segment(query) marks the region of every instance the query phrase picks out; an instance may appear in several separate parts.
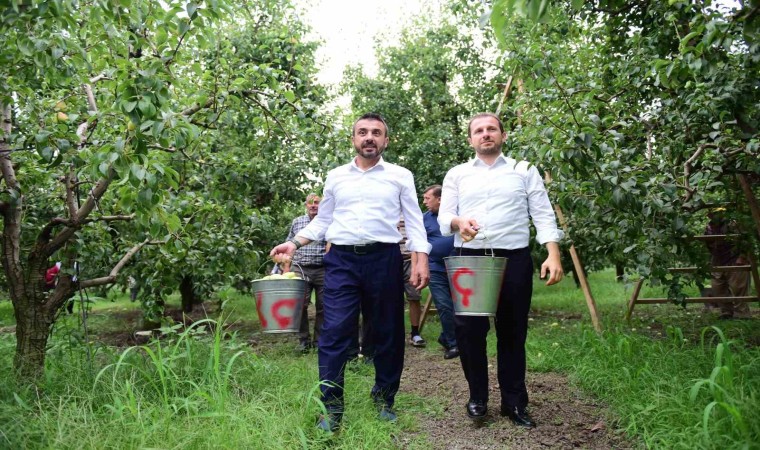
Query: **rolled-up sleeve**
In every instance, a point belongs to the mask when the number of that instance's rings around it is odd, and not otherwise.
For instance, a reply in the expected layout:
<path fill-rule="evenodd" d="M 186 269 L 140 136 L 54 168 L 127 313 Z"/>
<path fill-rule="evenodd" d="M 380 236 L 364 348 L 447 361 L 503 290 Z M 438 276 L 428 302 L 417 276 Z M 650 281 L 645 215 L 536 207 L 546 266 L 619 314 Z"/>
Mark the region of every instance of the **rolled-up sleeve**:
<path fill-rule="evenodd" d="M 550 201 L 542 178 L 536 168 L 532 166 L 528 171 L 526 179 L 526 187 L 528 199 L 528 205 L 529 213 L 536 230 L 536 239 L 538 243 L 543 245 L 548 242 L 560 242 L 564 237 L 564 232 L 558 228 L 555 213 Z"/>
<path fill-rule="evenodd" d="M 450 169 L 445 177 L 442 186 L 441 203 L 439 207 L 438 220 L 442 236 L 449 236 L 453 234 L 451 227 L 451 221 L 458 216 L 457 206 L 459 201 L 458 196 L 458 179 L 456 169 Z"/>

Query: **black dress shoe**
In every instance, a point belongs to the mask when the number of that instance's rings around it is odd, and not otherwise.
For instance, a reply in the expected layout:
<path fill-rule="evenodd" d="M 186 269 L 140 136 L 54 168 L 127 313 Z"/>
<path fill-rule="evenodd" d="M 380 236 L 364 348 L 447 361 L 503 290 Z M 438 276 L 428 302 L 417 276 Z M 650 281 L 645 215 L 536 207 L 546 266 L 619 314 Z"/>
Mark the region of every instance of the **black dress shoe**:
<path fill-rule="evenodd" d="M 340 416 L 336 414 L 330 413 L 325 414 L 322 414 L 318 417 L 316 426 L 318 430 L 322 431 L 322 432 L 331 434 L 332 433 L 337 432 L 340 427 Z"/>
<path fill-rule="evenodd" d="M 524 409 L 522 410 L 516 407 L 508 407 L 502 406 L 500 413 L 501 416 L 506 416 L 516 425 L 529 428 L 536 428 L 536 423 Z"/>
<path fill-rule="evenodd" d="M 483 401 L 472 401 L 472 400 L 467 403 L 466 408 L 468 417 L 472 419 L 481 419 L 486 416 L 487 408 L 487 403 Z"/>
<path fill-rule="evenodd" d="M 445 351 L 444 355 L 444 359 L 451 359 L 459 357 L 460 354 L 457 346 L 449 348 Z"/>

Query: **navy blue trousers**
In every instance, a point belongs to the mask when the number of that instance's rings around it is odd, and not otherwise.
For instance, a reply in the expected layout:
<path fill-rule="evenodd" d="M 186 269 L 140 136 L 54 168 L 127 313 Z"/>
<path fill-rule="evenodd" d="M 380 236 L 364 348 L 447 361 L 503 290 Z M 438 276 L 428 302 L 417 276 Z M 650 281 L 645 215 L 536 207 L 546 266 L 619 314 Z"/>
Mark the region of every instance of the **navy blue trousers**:
<path fill-rule="evenodd" d="M 453 304 L 448 278 L 446 272 L 430 271 L 430 276 L 429 289 L 432 295 L 440 322 L 442 330 L 438 340 L 445 343 L 447 348 L 457 347 L 457 343 L 455 335 Z"/>
<path fill-rule="evenodd" d="M 404 312 L 402 258 L 398 244 L 388 244 L 371 253 L 358 255 L 350 251 L 333 248 L 325 255 L 324 321 L 318 344 L 318 360 L 323 404 L 334 414 L 343 414 L 344 374 L 345 366 L 356 340 L 358 317 L 360 309 L 369 323 L 374 350 L 375 382 L 371 394 L 375 400 L 392 406 L 399 387 L 404 357 Z"/>
<path fill-rule="evenodd" d="M 529 248 L 513 250 L 494 249 L 496 256 L 509 258 L 501 290 L 495 321 L 497 341 L 497 373 L 503 406 L 524 409 L 528 403 L 528 395 L 525 382 L 526 364 L 525 344 L 527 335 L 528 317 L 532 296 L 533 264 Z M 462 367 L 469 386 L 471 400 L 488 401 L 489 384 L 486 348 L 486 340 L 490 325 L 489 317 L 456 315 L 455 320 L 455 329 Z M 489 251 L 462 248 L 461 255 L 484 256 Z M 460 249 L 455 249 L 454 254 L 460 254 Z"/>

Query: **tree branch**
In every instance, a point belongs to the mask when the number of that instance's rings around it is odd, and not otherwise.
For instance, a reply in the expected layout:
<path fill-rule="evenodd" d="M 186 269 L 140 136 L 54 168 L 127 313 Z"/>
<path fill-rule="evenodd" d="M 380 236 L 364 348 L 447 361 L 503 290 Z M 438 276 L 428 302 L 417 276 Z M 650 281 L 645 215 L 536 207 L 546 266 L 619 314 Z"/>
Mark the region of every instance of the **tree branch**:
<path fill-rule="evenodd" d="M 190 116 L 202 109 L 207 108 L 214 104 L 216 100 L 215 98 L 209 98 L 204 104 L 204 105 L 197 104 L 193 106 L 182 111 L 180 114 L 184 116 Z"/>
<path fill-rule="evenodd" d="M 73 164 L 70 167 L 69 174 L 65 177 L 64 182 L 66 194 L 66 203 L 69 213 L 70 219 L 75 217 L 78 206 L 76 203 L 76 198 L 74 190 L 77 182 Z"/>
<path fill-rule="evenodd" d="M 165 61 L 164 65 L 168 68 L 171 63 L 172 63 L 178 52 L 180 47 L 182 44 L 188 32 L 189 32 L 191 28 L 189 25 L 188 27 L 182 35 L 181 35 L 176 47 L 174 49 L 171 56 Z M 192 18 L 188 21 L 192 22 Z"/>
<path fill-rule="evenodd" d="M 112 79 L 105 74 L 106 73 L 102 73 L 89 79 L 89 83 L 92 84 L 94 84 L 100 81 L 106 79 L 110 79 L 108 80 Z"/>
<path fill-rule="evenodd" d="M 93 127 L 97 124 L 97 120 L 92 122 L 86 120 L 77 127 L 76 133 L 80 140 L 79 147 L 83 147 L 87 140 L 87 132 L 91 124 Z M 82 86 L 86 96 L 88 105 L 88 111 L 93 114 L 98 111 L 96 102 L 91 84 L 83 84 Z M 99 82 L 101 76 L 91 78 Z"/>
<path fill-rule="evenodd" d="M 132 247 L 119 261 L 112 269 L 107 276 L 103 277 L 80 281 L 78 286 L 82 289 L 114 283 L 122 268 L 131 260 L 134 255 L 146 245 L 161 245 L 166 243 L 166 241 L 151 241 L 148 239 Z"/>
<path fill-rule="evenodd" d="M 14 291 L 16 286 L 22 286 L 23 280 L 23 270 L 21 266 L 20 249 L 23 196 L 21 192 L 21 186 L 16 176 L 9 151 L 10 145 L 6 136 L 10 136 L 12 129 L 12 115 L 11 104 L 0 104 L 2 139 L 0 139 L 0 172 L 8 190 L 11 195 L 11 199 L 3 209 L 3 237 L 2 244 L 4 248 L 2 252 L 3 262 L 10 289 L 11 298 L 14 302 L 20 295 Z"/>
<path fill-rule="evenodd" d="M 66 227 L 57 234 L 47 243 L 42 251 L 47 255 L 51 255 L 61 248 L 81 226 L 84 223 L 88 223 L 86 220 L 108 188 L 116 173 L 113 168 L 109 168 L 108 172 L 108 176 L 102 178 L 97 183 L 90 191 L 87 200 L 79 208 L 72 217 L 70 217 Z"/>

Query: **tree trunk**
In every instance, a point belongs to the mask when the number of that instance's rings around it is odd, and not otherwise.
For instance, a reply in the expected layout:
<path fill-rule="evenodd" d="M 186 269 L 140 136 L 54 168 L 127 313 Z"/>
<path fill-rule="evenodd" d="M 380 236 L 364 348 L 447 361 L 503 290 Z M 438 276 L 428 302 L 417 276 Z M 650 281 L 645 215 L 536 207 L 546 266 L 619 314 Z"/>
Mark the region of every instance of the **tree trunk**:
<path fill-rule="evenodd" d="M 27 379 L 40 379 L 44 373 L 45 356 L 47 343 L 54 320 L 54 314 L 47 310 L 44 305 L 44 298 L 33 293 L 27 298 L 17 301 L 24 306 L 14 308 L 16 320 L 16 351 L 14 361 L 14 367 L 19 377 Z"/>
<path fill-rule="evenodd" d="M 182 309 L 185 313 L 189 313 L 193 311 L 194 306 L 197 302 L 197 300 L 194 291 L 194 285 L 192 279 L 192 277 L 188 275 L 184 275 L 181 281 L 179 288 L 181 295 L 181 299 Z"/>
<path fill-rule="evenodd" d="M 16 353 L 14 359 L 14 368 L 20 377 L 32 380 L 41 378 L 44 374 L 46 347 L 57 313 L 75 293 L 75 286 L 70 276 L 64 275 L 59 277 L 57 286 L 53 290 L 43 291 L 45 263 L 36 263 L 41 269 L 32 270 L 27 282 L 20 286 L 11 284 L 12 299 L 16 321 Z"/>

